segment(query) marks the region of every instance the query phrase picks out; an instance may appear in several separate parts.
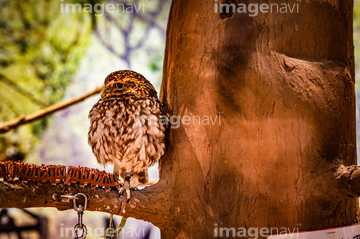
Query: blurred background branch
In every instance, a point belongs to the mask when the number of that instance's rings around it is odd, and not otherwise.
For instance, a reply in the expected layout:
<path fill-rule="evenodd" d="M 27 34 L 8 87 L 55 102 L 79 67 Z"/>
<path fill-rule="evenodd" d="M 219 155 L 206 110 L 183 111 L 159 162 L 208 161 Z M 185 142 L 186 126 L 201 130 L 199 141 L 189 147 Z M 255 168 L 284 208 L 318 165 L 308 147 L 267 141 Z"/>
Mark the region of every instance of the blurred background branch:
<path fill-rule="evenodd" d="M 131 58 L 134 51 L 142 48 L 143 51 L 153 52 L 154 50 L 151 44 L 146 44 L 149 40 L 150 31 L 158 31 L 165 41 L 165 24 L 160 24 L 158 19 L 162 17 L 164 9 L 168 6 L 169 1 L 153 1 L 153 5 L 150 10 L 147 5 L 147 11 L 135 11 L 131 14 L 127 14 L 125 20 L 123 15 L 120 20 L 118 15 L 105 11 L 104 16 L 100 21 L 96 21 L 94 29 L 96 36 L 104 46 L 110 53 L 126 62 L 126 68 L 132 68 Z M 109 39 L 109 32 L 114 32 L 110 29 L 115 29 L 117 29 L 116 35 L 120 36 L 121 45 L 116 41 Z M 143 25 L 145 28 L 141 30 L 142 34 L 138 37 L 134 38 L 134 32 L 139 30 L 139 25 Z M 127 1 L 117 0 L 112 0 L 107 3 L 120 4 L 128 5 Z M 142 0 L 134 0 L 134 5 L 140 6 L 145 2 Z"/>
<path fill-rule="evenodd" d="M 43 109 L 30 115 L 24 116 L 22 116 L 10 121 L 0 123 L 0 133 L 4 133 L 9 131 L 10 130 L 18 127 L 27 123 L 29 123 L 35 120 L 40 119 L 48 115 L 65 108 L 80 102 L 88 98 L 89 97 L 94 95 L 100 93 L 103 87 L 104 86 L 100 86 L 98 87 L 97 87 L 93 90 L 81 96 L 71 99 L 65 101 L 54 105 Z"/>

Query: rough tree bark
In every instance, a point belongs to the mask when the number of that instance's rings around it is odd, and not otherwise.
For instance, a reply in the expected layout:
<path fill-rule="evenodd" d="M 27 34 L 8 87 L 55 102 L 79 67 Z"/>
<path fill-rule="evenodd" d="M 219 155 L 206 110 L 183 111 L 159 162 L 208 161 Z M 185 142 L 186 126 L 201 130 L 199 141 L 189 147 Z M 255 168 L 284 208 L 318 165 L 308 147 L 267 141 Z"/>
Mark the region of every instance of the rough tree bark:
<path fill-rule="evenodd" d="M 290 4 L 299 3 L 299 13 L 278 14 L 274 13 L 263 14 L 253 17 L 243 13 L 225 14 L 214 13 L 214 2 L 210 0 L 173 0 L 168 27 L 163 82 L 161 93 L 162 99 L 172 110 L 172 115 L 210 117 L 220 116 L 221 120 L 212 125 L 202 125 L 197 118 L 191 124 L 183 124 L 171 130 L 169 150 L 161 161 L 160 182 L 141 191 L 134 192 L 132 201 L 119 209 L 116 192 L 106 194 L 99 191 L 91 192 L 90 210 L 111 211 L 120 215 L 132 216 L 150 221 L 161 229 L 162 238 L 214 238 L 214 227 L 273 227 L 298 228 L 302 231 L 349 225 L 357 221 L 359 182 L 349 180 L 358 178 L 356 163 L 355 134 L 354 64 L 352 34 L 352 1 L 328 0 L 298 1 L 284 1 Z M 47 184 L 45 192 L 43 187 L 34 187 L 27 195 L 28 201 L 21 200 L 17 207 L 41 206 L 54 206 L 65 209 L 48 199 L 39 198 L 37 203 L 30 201 L 38 195 L 65 191 L 63 186 L 51 187 Z M 29 186 L 3 184 L 1 189 L 14 199 Z M 0 197 L 0 206 L 9 205 L 14 201 Z M 64 187 L 78 192 L 83 189 Z M 72 208 L 70 204 L 64 208 Z"/>
<path fill-rule="evenodd" d="M 214 14 L 214 1 L 175 0 L 171 10 L 168 28 L 162 95 L 166 103 L 171 106 L 173 115 L 202 115 L 213 116 L 223 114 L 221 125 L 205 126 L 196 124 L 184 125 L 172 131 L 170 149 L 162 166 L 161 178 L 170 178 L 172 208 L 170 217 L 173 224 L 169 227 L 162 227 L 163 238 L 210 238 L 214 236 L 215 223 L 220 227 L 286 227 L 310 230 L 349 225 L 357 221 L 357 199 L 345 192 L 334 177 L 345 166 L 356 164 L 354 76 L 354 65 L 352 33 L 352 1 L 328 0 L 306 1 L 283 1 L 292 5 L 299 2 L 299 13 L 278 14 L 274 13 L 263 14 L 253 17 L 243 13 L 231 14 Z M 229 1 L 247 3 L 251 1 Z"/>

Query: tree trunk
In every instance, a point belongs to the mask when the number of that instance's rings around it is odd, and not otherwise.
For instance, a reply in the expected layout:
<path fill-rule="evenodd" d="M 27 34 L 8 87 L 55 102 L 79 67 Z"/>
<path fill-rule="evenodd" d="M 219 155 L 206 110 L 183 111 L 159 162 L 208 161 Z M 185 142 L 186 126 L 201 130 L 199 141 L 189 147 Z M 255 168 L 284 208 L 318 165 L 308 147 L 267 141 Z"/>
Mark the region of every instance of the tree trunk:
<path fill-rule="evenodd" d="M 161 166 L 161 177 L 171 192 L 167 222 L 158 224 L 162 231 L 162 238 L 213 238 L 220 227 L 257 228 L 286 227 L 303 231 L 350 225 L 357 221 L 357 198 L 347 194 L 336 180 L 337 172 L 344 166 L 356 164 L 354 76 L 354 64 L 352 34 L 352 1 L 283 1 L 295 8 L 294 13 L 261 13 L 253 18 L 247 13 L 224 14 L 219 12 L 219 4 L 210 0 L 173 0 L 169 19 L 162 91 L 162 99 L 172 110 L 171 114 L 181 116 L 183 121 L 179 127 L 171 130 L 169 150 Z M 217 115 L 217 122 L 206 121 L 207 116 L 213 120 Z M 250 1 L 240 1 L 246 4 Z"/>

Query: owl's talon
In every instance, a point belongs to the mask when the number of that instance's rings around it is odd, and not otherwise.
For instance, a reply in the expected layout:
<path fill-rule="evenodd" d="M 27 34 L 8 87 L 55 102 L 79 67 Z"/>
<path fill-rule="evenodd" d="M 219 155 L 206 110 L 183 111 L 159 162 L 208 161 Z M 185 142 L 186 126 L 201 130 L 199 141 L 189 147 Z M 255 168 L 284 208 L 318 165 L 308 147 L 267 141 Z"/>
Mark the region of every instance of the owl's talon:
<path fill-rule="evenodd" d="M 127 198 L 127 203 L 129 203 L 131 195 L 130 190 L 130 184 L 128 180 L 125 180 L 123 186 L 120 188 L 119 193 L 119 194 L 123 194 L 124 190 L 125 191 L 127 195 L 126 194 Z"/>
<path fill-rule="evenodd" d="M 129 183 L 125 184 L 127 185 L 126 189 L 127 199 L 127 204 L 130 200 L 131 195 L 130 192 L 130 184 Z"/>

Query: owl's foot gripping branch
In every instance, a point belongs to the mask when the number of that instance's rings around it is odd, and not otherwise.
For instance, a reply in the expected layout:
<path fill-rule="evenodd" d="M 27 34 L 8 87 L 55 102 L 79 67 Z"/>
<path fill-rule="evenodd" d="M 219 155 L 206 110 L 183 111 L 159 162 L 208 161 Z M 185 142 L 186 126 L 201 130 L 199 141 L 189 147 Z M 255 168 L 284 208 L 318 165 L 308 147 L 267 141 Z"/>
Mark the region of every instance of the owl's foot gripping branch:
<path fill-rule="evenodd" d="M 119 194 L 119 191 L 122 187 L 115 175 L 100 170 L 82 167 L 47 165 L 36 165 L 14 162 L 0 162 L 0 208 L 6 208 L 55 207 L 59 210 L 64 210 L 73 209 L 73 204 L 53 197 L 53 195 L 74 195 L 82 193 L 90 196 L 87 210 L 92 211 L 100 211 L 128 217 L 133 217 L 153 222 L 165 215 L 160 215 L 162 211 L 156 196 L 153 193 L 152 186 L 142 190 L 132 190 L 130 202 L 127 202 L 127 197 Z"/>

